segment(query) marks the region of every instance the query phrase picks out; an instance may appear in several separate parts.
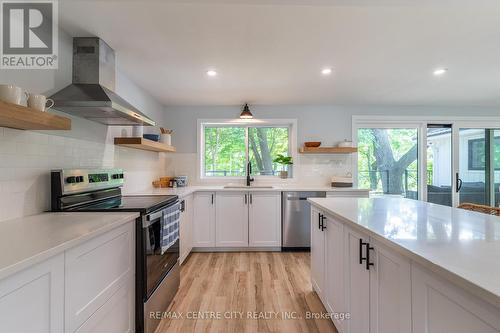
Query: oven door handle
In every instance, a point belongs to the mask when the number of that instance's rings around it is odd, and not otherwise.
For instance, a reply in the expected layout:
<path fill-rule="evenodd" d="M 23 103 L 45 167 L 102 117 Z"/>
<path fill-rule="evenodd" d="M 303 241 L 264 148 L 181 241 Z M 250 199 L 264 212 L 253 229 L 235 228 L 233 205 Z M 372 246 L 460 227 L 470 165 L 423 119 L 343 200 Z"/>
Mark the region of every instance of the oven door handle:
<path fill-rule="evenodd" d="M 171 206 L 166 207 L 160 210 L 149 214 L 144 217 L 143 222 L 143 228 L 146 228 L 150 226 L 155 221 L 159 218 L 162 218 L 166 211 L 170 208 L 175 205 L 179 205 L 179 211 L 181 207 L 182 206 L 178 203 L 180 202 L 178 200 L 176 203 Z"/>
<path fill-rule="evenodd" d="M 163 213 L 163 210 L 155 213 L 153 213 L 146 215 L 146 220 L 149 221 L 153 221 L 157 219 L 162 217 Z"/>
<path fill-rule="evenodd" d="M 162 210 L 160 211 L 146 215 L 143 220 L 142 227 L 143 229 L 148 227 L 155 223 L 155 222 L 158 218 L 162 218 L 164 213 L 164 210 Z"/>

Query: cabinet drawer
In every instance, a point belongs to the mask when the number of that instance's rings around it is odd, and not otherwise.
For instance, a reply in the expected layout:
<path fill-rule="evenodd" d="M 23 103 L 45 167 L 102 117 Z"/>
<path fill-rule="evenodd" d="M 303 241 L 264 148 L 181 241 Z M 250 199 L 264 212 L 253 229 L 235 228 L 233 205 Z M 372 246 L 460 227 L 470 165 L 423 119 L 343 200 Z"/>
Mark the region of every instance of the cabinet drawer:
<path fill-rule="evenodd" d="M 108 301 L 91 316 L 76 332 L 79 333 L 130 333 L 134 331 L 135 316 L 133 303 L 134 301 L 134 294 L 133 279 L 129 277 L 129 280 L 115 292 Z"/>
<path fill-rule="evenodd" d="M 134 224 L 131 222 L 66 252 L 66 263 L 65 282 L 66 288 L 65 301 L 66 305 L 65 318 L 66 332 L 73 332 L 79 327 L 119 289 L 134 273 Z"/>

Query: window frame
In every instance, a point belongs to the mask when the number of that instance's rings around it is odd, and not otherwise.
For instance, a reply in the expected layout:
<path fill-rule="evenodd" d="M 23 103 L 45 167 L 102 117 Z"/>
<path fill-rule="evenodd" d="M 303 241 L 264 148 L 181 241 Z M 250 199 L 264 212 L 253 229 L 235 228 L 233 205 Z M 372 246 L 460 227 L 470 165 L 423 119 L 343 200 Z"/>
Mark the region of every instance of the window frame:
<path fill-rule="evenodd" d="M 473 153 L 474 151 L 473 146 L 474 144 L 479 142 L 480 143 L 485 144 L 485 139 L 479 138 L 475 139 L 471 139 L 467 140 L 468 152 L 467 151 L 468 169 L 470 171 L 485 171 L 485 165 L 482 167 L 478 167 L 474 166 L 474 158 Z M 484 156 L 484 151 L 483 154 Z"/>
<path fill-rule="evenodd" d="M 485 166 L 481 167 L 478 167 L 474 166 L 473 152 L 473 148 L 472 145 L 477 142 L 481 142 L 485 145 L 485 139 L 483 138 L 477 138 L 475 139 L 471 139 L 467 140 L 468 150 L 467 158 L 468 162 L 468 170 L 471 171 L 485 171 Z M 500 143 L 500 136 L 497 136 L 493 138 Z M 499 166 L 495 166 L 494 170 L 496 171 L 500 171 L 500 167 Z M 497 143 L 498 142 L 493 143 L 496 145 Z"/>
<path fill-rule="evenodd" d="M 246 129 L 250 127 L 288 127 L 289 131 L 288 142 L 289 140 L 289 152 L 292 157 L 295 165 L 297 161 L 297 119 L 252 119 L 248 120 L 236 119 L 198 119 L 197 124 L 198 145 L 197 150 L 197 180 L 203 182 L 239 181 L 244 180 L 247 176 L 205 176 L 205 169 L 204 159 L 205 149 L 205 127 L 241 127 Z M 277 181 L 288 181 L 282 179 L 277 175 L 254 175 L 252 177 L 259 181 L 264 181 L 268 180 Z M 247 163 L 249 156 L 249 145 L 248 130 L 245 130 L 245 163 Z M 291 171 L 289 181 L 296 179 L 296 172 Z"/>

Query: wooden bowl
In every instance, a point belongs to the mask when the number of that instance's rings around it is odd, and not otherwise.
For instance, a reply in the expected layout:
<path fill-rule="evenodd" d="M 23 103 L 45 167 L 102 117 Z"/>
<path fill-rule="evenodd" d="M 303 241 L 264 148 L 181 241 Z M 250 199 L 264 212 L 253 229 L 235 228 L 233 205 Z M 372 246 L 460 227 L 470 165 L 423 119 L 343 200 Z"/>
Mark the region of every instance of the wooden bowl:
<path fill-rule="evenodd" d="M 321 142 L 304 142 L 304 146 L 310 148 L 314 147 L 315 148 L 320 146 L 321 144 Z"/>

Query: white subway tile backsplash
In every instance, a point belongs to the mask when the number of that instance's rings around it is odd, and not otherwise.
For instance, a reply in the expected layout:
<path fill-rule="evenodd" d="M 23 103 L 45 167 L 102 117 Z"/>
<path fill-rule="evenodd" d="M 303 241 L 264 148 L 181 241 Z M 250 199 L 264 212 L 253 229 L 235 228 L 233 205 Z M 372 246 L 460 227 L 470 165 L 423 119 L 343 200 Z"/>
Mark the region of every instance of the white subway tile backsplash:
<path fill-rule="evenodd" d="M 299 155 L 295 161 L 293 167 L 294 177 L 290 182 L 302 185 L 308 185 L 329 186 L 331 181 L 332 176 L 346 175 L 348 172 L 352 172 L 352 157 L 348 155 Z M 190 184 L 196 185 L 213 184 L 215 181 L 202 181 L 197 179 L 197 165 L 198 161 L 196 153 L 177 153 L 174 155 L 166 155 L 166 169 L 171 170 L 170 175 L 178 176 L 181 175 L 188 175 Z M 218 181 L 221 184 L 230 182 Z M 280 180 L 275 181 L 280 182 Z"/>
<path fill-rule="evenodd" d="M 52 146 L 64 146 L 66 141 L 67 140 L 63 137 L 55 136 L 49 136 L 49 140 L 48 144 Z"/>
<path fill-rule="evenodd" d="M 54 169 L 77 168 L 111 168 L 116 167 L 123 168 L 126 172 L 126 184 L 123 190 L 127 193 L 143 191 L 150 188 L 152 180 L 166 174 L 166 158 L 156 153 L 118 147 L 113 144 L 113 135 L 109 134 L 117 129 L 108 128 L 106 135 L 102 135 L 101 143 L 95 138 L 84 139 L 5 128 L 0 128 L 0 221 L 24 216 L 39 213 L 50 209 L 50 170 Z"/>

